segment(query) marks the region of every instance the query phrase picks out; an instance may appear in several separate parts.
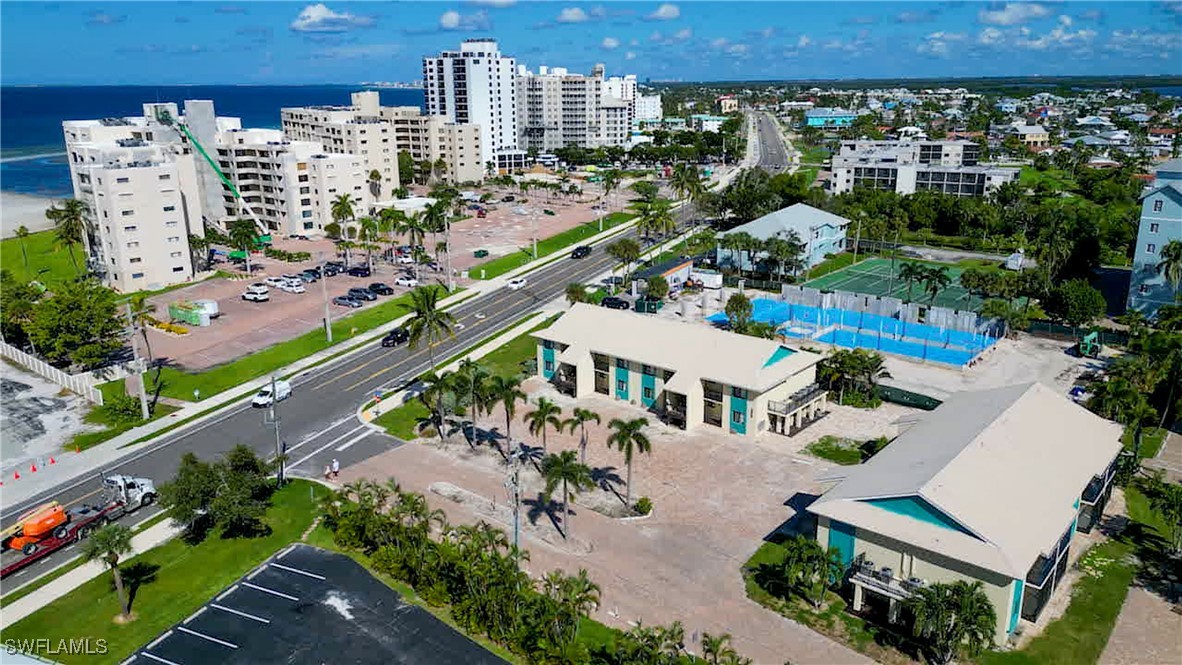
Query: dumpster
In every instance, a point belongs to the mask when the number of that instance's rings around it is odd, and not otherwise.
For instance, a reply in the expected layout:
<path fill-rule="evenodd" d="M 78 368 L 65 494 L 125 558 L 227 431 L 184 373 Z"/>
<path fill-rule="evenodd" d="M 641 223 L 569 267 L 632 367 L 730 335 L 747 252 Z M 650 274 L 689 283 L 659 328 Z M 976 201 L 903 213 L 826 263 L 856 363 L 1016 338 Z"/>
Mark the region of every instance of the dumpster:
<path fill-rule="evenodd" d="M 488 250 L 484 249 L 479 249 L 474 251 L 474 257 L 479 259 L 480 258 L 486 258 L 489 254 Z"/>
<path fill-rule="evenodd" d="M 663 300 L 656 299 L 640 298 L 635 302 L 634 311 L 641 313 L 655 313 L 662 308 L 664 304 Z"/>

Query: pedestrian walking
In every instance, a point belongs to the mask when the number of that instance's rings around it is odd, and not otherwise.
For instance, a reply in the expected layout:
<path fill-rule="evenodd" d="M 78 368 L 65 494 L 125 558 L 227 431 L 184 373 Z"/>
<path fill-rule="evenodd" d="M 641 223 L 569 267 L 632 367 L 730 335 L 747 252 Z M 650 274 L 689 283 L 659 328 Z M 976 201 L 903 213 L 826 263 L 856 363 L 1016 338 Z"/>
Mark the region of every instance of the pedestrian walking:
<path fill-rule="evenodd" d="M 324 477 L 326 481 L 332 480 L 332 473 L 330 465 L 326 465 L 324 472 Z"/>
<path fill-rule="evenodd" d="M 331 467 L 332 477 L 334 480 L 338 478 L 339 474 L 340 465 L 338 460 L 334 458 L 331 463 Z"/>

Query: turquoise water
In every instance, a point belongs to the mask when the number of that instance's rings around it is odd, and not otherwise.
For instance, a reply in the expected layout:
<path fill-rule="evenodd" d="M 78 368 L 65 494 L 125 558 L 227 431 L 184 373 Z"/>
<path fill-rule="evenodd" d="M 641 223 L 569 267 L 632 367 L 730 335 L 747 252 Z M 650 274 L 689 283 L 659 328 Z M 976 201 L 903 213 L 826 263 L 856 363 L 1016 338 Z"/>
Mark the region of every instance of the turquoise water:
<path fill-rule="evenodd" d="M 906 322 L 894 318 L 836 308 L 822 308 L 792 304 L 764 298 L 752 299 L 753 320 L 777 326 L 779 333 L 789 337 L 814 340 L 849 348 L 864 348 L 958 366 L 965 365 L 996 341 L 991 336 L 946 329 L 920 323 Z M 711 323 L 725 323 L 729 320 L 725 313 L 718 313 L 707 318 Z"/>

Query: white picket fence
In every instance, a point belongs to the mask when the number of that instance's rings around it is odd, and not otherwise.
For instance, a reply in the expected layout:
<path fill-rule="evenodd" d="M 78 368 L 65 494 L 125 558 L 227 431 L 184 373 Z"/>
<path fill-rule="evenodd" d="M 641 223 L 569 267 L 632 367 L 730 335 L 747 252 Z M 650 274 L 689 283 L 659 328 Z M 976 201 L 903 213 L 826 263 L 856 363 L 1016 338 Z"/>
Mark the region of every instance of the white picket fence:
<path fill-rule="evenodd" d="M 26 353 L 4 342 L 0 342 L 0 355 L 81 396 L 97 405 L 103 405 L 103 394 L 94 386 L 95 380 L 91 372 L 78 375 L 72 375 L 62 371 L 37 358 Z"/>

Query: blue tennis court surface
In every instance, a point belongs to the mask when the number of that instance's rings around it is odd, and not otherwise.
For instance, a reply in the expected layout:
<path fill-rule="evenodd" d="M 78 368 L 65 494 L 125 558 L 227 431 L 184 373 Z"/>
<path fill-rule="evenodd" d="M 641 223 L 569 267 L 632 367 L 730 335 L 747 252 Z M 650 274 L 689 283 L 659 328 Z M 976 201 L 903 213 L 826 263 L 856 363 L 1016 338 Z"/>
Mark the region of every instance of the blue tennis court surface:
<path fill-rule="evenodd" d="M 965 332 L 914 322 L 906 322 L 890 317 L 836 308 L 821 308 L 761 298 L 752 299 L 752 320 L 769 323 L 777 327 L 779 333 L 789 337 L 811 340 L 851 348 L 865 348 L 924 360 L 961 366 L 966 364 L 996 341 L 988 335 Z M 712 323 L 726 323 L 729 317 L 722 311 L 707 318 Z"/>

